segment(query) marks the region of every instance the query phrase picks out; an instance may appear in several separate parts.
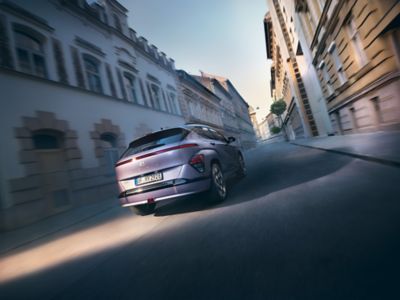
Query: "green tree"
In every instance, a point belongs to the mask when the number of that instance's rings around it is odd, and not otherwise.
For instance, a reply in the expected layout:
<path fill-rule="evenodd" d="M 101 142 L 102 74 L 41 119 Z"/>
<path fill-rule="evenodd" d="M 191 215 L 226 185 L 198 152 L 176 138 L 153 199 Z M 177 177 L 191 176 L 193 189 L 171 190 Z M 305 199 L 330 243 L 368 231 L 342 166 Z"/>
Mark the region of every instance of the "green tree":
<path fill-rule="evenodd" d="M 287 106 L 286 102 L 282 99 L 280 99 L 273 102 L 270 107 L 270 112 L 277 116 L 279 119 L 281 123 L 281 128 L 283 129 L 284 135 L 286 140 L 288 140 L 288 136 L 287 134 L 285 125 L 282 118 L 282 115 L 285 111 L 287 107 Z"/>
<path fill-rule="evenodd" d="M 271 128 L 271 132 L 274 134 L 279 134 L 277 133 L 281 132 L 281 128 L 279 127 L 278 127 L 275 126 Z"/>

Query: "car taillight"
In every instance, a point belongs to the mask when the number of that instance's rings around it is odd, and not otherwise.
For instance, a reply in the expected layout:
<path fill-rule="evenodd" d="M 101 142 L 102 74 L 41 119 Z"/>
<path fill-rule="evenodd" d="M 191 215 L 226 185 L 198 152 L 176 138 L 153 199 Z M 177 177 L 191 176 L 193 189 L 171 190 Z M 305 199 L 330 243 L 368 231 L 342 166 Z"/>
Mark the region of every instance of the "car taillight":
<path fill-rule="evenodd" d="M 121 161 L 117 163 L 116 163 L 115 167 L 117 167 L 121 165 L 123 165 L 132 161 L 132 159 L 128 159 L 128 160 Z"/>
<path fill-rule="evenodd" d="M 198 144 L 192 143 L 188 144 L 184 144 L 168 148 L 164 149 L 149 153 L 136 157 L 136 161 L 137 160 L 145 158 L 159 154 L 174 150 L 187 148 L 191 147 L 195 147 L 199 145 Z"/>
<path fill-rule="evenodd" d="M 202 173 L 205 171 L 204 155 L 202 154 L 197 154 L 190 159 L 189 164 L 199 172 Z"/>

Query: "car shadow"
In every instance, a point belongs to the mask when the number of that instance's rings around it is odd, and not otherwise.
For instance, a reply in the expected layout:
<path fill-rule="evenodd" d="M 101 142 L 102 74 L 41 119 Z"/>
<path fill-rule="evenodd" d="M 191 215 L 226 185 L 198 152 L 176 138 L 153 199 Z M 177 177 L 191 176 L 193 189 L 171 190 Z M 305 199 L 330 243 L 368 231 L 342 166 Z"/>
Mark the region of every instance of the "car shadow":
<path fill-rule="evenodd" d="M 229 196 L 223 203 L 217 204 L 212 204 L 208 201 L 206 193 L 191 197 L 178 199 L 170 202 L 161 204 L 157 207 L 154 215 L 157 217 L 180 214 L 211 209 L 239 204 L 253 200 L 263 196 L 317 179 L 333 173 L 339 170 L 352 161 L 353 158 L 314 149 L 307 148 L 286 143 L 277 143 L 275 144 L 261 145 L 255 149 L 249 151 L 245 153 L 245 157 L 247 168 L 247 176 L 241 180 L 231 180 L 228 185 Z"/>

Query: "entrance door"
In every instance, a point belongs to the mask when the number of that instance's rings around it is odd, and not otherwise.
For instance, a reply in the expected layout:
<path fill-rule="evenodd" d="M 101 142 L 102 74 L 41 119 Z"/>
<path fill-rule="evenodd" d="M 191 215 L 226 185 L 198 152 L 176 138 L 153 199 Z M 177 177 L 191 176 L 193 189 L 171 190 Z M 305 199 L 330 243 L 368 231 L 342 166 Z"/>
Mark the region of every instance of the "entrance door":
<path fill-rule="evenodd" d="M 63 145 L 62 136 L 57 132 L 45 131 L 47 132 L 39 132 L 34 135 L 34 144 L 40 168 L 42 193 L 45 201 L 48 213 L 55 213 L 66 209 L 70 207 L 69 186 L 69 181 L 68 170 L 66 162 L 65 152 L 62 146 Z"/>

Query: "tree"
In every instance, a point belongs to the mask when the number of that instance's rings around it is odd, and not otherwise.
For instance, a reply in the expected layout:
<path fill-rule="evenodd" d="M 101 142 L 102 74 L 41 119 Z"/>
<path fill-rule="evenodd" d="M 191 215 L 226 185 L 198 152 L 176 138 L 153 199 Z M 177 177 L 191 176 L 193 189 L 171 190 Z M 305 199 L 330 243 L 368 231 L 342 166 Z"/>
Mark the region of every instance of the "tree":
<path fill-rule="evenodd" d="M 281 128 L 279 127 L 273 126 L 271 129 L 271 133 L 275 134 L 279 134 L 277 133 L 281 132 Z"/>
<path fill-rule="evenodd" d="M 277 116 L 280 120 L 282 129 L 283 129 L 284 135 L 286 140 L 288 140 L 288 136 L 287 134 L 285 125 L 282 119 L 282 115 L 285 111 L 287 107 L 287 106 L 286 102 L 282 99 L 279 99 L 272 103 L 270 107 L 270 112 Z"/>
<path fill-rule="evenodd" d="M 272 103 L 270 109 L 271 112 L 279 117 L 283 114 L 287 107 L 286 102 L 282 99 L 280 99 Z"/>

